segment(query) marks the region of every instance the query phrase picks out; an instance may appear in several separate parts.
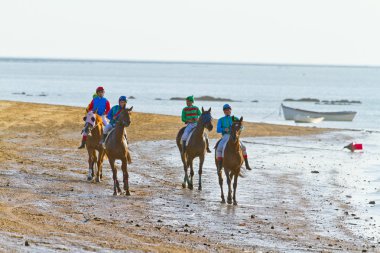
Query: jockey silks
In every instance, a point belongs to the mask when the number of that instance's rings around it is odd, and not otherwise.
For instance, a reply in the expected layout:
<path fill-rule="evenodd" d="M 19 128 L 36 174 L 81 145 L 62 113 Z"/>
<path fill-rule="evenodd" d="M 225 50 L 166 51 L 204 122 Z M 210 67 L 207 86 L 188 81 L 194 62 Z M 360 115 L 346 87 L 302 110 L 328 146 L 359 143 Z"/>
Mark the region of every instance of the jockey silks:
<path fill-rule="evenodd" d="M 108 114 L 108 113 L 110 109 L 110 104 L 108 100 L 106 98 L 102 97 L 95 97 L 90 104 L 89 109 L 95 112 L 100 116 Z"/>
<path fill-rule="evenodd" d="M 186 106 L 182 111 L 182 121 L 186 123 L 186 122 L 191 120 L 192 119 L 198 119 L 201 114 L 201 112 L 198 107 L 194 106 Z"/>
<path fill-rule="evenodd" d="M 230 133 L 233 122 L 233 120 L 231 116 L 224 116 L 218 120 L 217 127 L 217 133 L 221 133 L 223 135 L 228 134 Z M 229 128 L 229 132 L 225 132 L 226 127 L 228 130 Z M 239 120 L 238 118 L 234 117 L 234 120 Z"/>

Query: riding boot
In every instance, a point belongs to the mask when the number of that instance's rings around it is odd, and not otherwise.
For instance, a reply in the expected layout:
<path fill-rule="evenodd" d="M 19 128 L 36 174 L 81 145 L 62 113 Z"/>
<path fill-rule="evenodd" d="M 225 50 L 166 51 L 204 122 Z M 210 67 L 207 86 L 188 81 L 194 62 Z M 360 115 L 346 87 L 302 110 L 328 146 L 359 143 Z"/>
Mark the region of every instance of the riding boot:
<path fill-rule="evenodd" d="M 222 170 L 223 166 L 223 159 L 219 159 L 218 157 L 218 172 Z"/>
<path fill-rule="evenodd" d="M 82 136 L 82 139 L 81 144 L 78 148 L 78 149 L 82 149 L 85 148 L 86 140 L 86 136 Z"/>
<path fill-rule="evenodd" d="M 211 151 L 209 147 L 209 141 L 207 137 L 206 139 L 206 149 L 207 153 L 211 153 Z"/>
<path fill-rule="evenodd" d="M 186 150 L 186 141 L 182 141 L 182 154 L 185 154 Z"/>
<path fill-rule="evenodd" d="M 249 165 L 248 158 L 246 157 L 244 158 L 245 162 L 245 166 L 247 170 L 252 170 L 250 166 Z"/>

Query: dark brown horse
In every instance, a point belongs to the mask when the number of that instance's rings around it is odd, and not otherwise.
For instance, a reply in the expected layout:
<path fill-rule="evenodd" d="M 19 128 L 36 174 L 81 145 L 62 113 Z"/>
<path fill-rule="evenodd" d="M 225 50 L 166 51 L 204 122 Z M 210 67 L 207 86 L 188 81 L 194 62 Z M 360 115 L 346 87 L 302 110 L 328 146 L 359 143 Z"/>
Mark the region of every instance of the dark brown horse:
<path fill-rule="evenodd" d="M 122 193 L 119 184 L 117 177 L 117 169 L 115 166 L 115 160 L 121 160 L 122 163 L 121 168 L 123 172 L 123 178 L 124 188 L 126 195 L 130 195 L 129 188 L 128 178 L 129 178 L 127 167 L 127 163 L 131 163 L 131 159 L 129 153 L 127 141 L 125 137 L 126 134 L 125 129 L 127 127 L 131 124 L 130 114 L 133 108 L 132 106 L 130 109 L 126 108 L 121 111 L 118 121 L 116 123 L 114 130 L 112 130 L 106 139 L 105 143 L 106 151 L 112 171 L 113 175 L 114 187 L 114 195 L 117 195 L 118 193 Z"/>
<path fill-rule="evenodd" d="M 104 148 L 100 144 L 101 137 L 103 133 L 103 125 L 101 116 L 91 111 L 90 111 L 85 118 L 85 122 L 86 121 L 84 130 L 87 135 L 86 146 L 88 153 L 89 158 L 88 161 L 89 165 L 89 169 L 88 173 L 87 180 L 91 181 L 94 176 L 94 165 L 96 161 L 97 167 L 96 182 L 100 182 L 102 177 L 102 169 L 105 152 Z M 96 151 L 98 151 L 98 155 L 97 157 Z"/>
<path fill-rule="evenodd" d="M 199 172 L 198 170 L 199 178 L 199 184 L 198 189 L 201 190 L 202 186 L 201 182 L 202 170 L 206 152 L 206 143 L 204 135 L 205 128 L 209 131 L 213 129 L 211 112 L 211 108 L 206 111 L 202 108 L 202 113 L 199 119 L 196 127 L 192 134 L 190 139 L 186 145 L 185 153 L 182 152 L 182 147 L 181 138 L 183 134 L 185 127 L 182 128 L 177 135 L 176 140 L 179 151 L 180 151 L 185 173 L 184 180 L 181 187 L 185 188 L 187 183 L 189 189 L 193 189 L 193 175 L 194 177 L 193 162 L 194 158 L 199 157 Z M 188 169 L 190 166 L 190 179 L 188 173 Z"/>
<path fill-rule="evenodd" d="M 241 175 L 240 172 L 241 167 L 244 161 L 243 154 L 241 149 L 239 137 L 242 129 L 243 121 L 243 117 L 241 117 L 240 120 L 234 120 L 231 129 L 231 134 L 229 139 L 226 144 L 224 152 L 223 165 L 224 171 L 227 179 L 228 191 L 227 203 L 232 205 L 232 199 L 231 194 L 232 192 L 231 187 L 231 183 L 233 179 L 233 204 L 237 205 L 236 197 L 237 181 L 239 176 Z M 223 185 L 222 168 L 218 168 L 217 154 L 215 150 L 215 161 L 218 173 L 219 183 L 221 189 L 221 193 L 222 203 L 225 203 L 225 199 L 223 191 Z"/>

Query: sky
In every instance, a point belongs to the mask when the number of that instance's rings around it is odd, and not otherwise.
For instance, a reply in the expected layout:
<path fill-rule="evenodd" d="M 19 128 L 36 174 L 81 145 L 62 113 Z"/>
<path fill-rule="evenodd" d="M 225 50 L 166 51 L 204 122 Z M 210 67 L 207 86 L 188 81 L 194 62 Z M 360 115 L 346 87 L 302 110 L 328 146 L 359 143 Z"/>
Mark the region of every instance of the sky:
<path fill-rule="evenodd" d="M 62 1 L 42 0 L 2 0 L 0 4 L 0 57 L 20 57 L 88 59 L 183 61 L 300 64 L 358 65 L 380 66 L 380 0 L 375 0 L 237 0 L 233 1 L 219 0 L 110 0 L 106 1 L 94 0 L 66 0 Z"/>

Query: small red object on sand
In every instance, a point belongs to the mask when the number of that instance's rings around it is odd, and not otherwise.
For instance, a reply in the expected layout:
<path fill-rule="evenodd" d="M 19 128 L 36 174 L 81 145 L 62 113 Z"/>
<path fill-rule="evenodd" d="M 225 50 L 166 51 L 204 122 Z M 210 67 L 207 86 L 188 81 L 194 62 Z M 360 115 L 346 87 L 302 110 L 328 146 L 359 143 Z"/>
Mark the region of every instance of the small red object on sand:
<path fill-rule="evenodd" d="M 351 143 L 348 145 L 343 148 L 345 148 L 349 149 L 352 153 L 353 152 L 356 150 L 363 150 L 363 145 L 358 143 L 353 143 L 355 142 Z"/>

